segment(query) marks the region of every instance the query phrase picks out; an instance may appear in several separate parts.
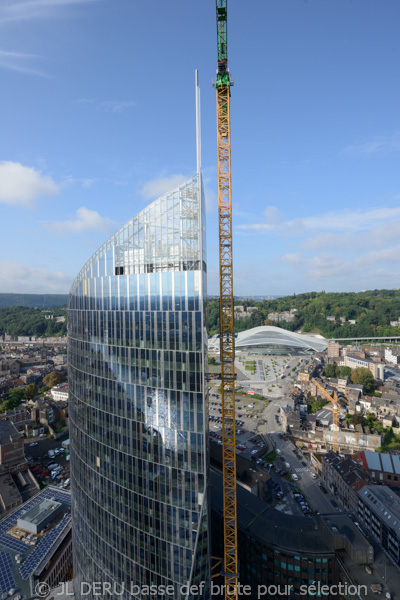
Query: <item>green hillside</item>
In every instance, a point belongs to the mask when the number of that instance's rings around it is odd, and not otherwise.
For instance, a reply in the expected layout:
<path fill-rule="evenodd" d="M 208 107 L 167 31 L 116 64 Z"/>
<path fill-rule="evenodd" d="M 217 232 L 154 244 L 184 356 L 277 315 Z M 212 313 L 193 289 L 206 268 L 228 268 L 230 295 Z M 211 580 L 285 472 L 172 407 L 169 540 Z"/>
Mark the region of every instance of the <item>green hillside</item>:
<path fill-rule="evenodd" d="M 56 323 L 55 316 L 66 316 L 66 309 L 58 308 L 43 312 L 42 310 L 18 306 L 13 306 L 6 308 L 0 309 L 0 335 L 7 333 L 11 335 L 14 340 L 19 336 L 33 336 L 42 337 L 61 336 L 66 335 L 66 320 L 62 323 Z M 47 319 L 44 317 L 50 313 L 55 317 L 52 319 Z"/>
<path fill-rule="evenodd" d="M 40 308 L 42 309 L 54 307 L 62 307 L 67 306 L 68 295 L 64 294 L 24 294 L 0 293 L 0 309 L 12 306 L 22 306 L 32 308 Z"/>
<path fill-rule="evenodd" d="M 400 290 L 375 290 L 356 293 L 335 293 L 313 292 L 257 302 L 251 301 L 235 301 L 235 305 L 253 306 L 259 309 L 250 316 L 235 320 L 235 331 L 239 332 L 261 325 L 277 325 L 288 330 L 319 333 L 328 338 L 334 338 L 382 336 L 395 336 L 400 335 L 400 328 L 390 326 L 390 320 L 397 320 L 400 316 Z M 208 300 L 208 328 L 210 336 L 219 332 L 219 304 L 218 299 Z M 267 319 L 270 312 L 282 312 L 297 309 L 294 321 L 276 323 Z M 335 316 L 336 322 L 328 321 L 327 316 Z M 342 326 L 339 317 L 346 317 L 346 321 Z M 356 324 L 349 324 L 348 319 L 355 320 Z"/>

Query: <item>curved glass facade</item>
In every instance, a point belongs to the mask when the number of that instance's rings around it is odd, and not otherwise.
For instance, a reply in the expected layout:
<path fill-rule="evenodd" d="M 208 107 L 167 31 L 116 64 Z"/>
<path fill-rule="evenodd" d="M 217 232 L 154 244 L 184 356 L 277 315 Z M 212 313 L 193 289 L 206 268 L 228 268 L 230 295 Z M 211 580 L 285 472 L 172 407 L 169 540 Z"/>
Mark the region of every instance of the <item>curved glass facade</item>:
<path fill-rule="evenodd" d="M 118 586 L 119 598 L 149 598 L 148 586 L 174 586 L 174 599 L 188 598 L 186 584 L 200 587 L 193 595 L 197 600 L 208 597 L 209 573 L 208 495 L 208 402 L 205 383 L 206 339 L 204 308 L 206 276 L 203 196 L 200 176 L 196 175 L 171 192 L 156 200 L 127 223 L 104 244 L 85 265 L 74 282 L 70 293 L 68 320 L 68 344 L 71 438 L 71 470 L 75 593 L 82 598 L 83 582 L 107 582 Z M 167 597 L 157 593 L 152 598 Z"/>

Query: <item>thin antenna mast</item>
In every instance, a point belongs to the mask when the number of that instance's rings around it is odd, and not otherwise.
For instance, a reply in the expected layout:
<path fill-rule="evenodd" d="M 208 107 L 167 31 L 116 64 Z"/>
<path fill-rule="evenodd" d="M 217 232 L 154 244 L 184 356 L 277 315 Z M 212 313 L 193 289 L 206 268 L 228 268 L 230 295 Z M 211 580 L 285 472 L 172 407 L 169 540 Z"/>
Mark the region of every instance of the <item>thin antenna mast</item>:
<path fill-rule="evenodd" d="M 196 68 L 195 72 L 196 98 L 196 150 L 197 168 L 197 172 L 200 176 L 201 166 L 201 131 L 200 108 L 200 90 L 198 76 L 198 71 Z"/>

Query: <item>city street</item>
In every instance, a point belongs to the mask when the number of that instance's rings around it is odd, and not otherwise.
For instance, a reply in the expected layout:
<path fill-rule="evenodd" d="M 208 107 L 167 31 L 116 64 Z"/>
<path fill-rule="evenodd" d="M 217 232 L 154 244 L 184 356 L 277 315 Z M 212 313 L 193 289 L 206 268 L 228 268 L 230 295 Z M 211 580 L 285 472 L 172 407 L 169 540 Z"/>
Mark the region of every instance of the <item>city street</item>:
<path fill-rule="evenodd" d="M 277 434 L 272 434 L 273 441 L 276 448 L 282 451 L 282 455 L 291 466 L 293 473 L 296 473 L 299 478 L 296 484 L 306 498 L 313 510 L 322 514 L 334 513 L 338 512 L 329 501 L 335 497 L 328 491 L 327 495 L 322 492 L 317 482 L 320 478 L 314 479 L 311 476 L 311 471 L 307 459 L 304 457 L 300 460 L 295 456 L 293 443 L 290 440 L 280 439 Z M 302 461 L 307 463 L 307 466 L 302 465 Z M 336 498 L 335 500 L 340 507 L 340 504 Z"/>

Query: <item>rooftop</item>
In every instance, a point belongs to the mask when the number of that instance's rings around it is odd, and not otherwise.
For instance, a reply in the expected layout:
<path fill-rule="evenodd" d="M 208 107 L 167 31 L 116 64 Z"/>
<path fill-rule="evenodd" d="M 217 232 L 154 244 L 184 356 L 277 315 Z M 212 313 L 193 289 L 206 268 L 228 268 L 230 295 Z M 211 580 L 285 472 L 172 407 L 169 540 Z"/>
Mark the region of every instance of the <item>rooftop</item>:
<path fill-rule="evenodd" d="M 71 528 L 71 497 L 69 492 L 51 487 L 47 487 L 26 503 L 20 506 L 5 518 L 0 521 L 0 597 L 13 589 L 24 598 L 31 596 L 31 592 L 29 580 L 32 575 L 39 575 L 48 561 L 68 534 Z M 30 515 L 33 518 L 41 512 L 39 508 L 45 502 L 52 505 L 59 503 L 62 507 L 62 512 L 47 532 L 34 536 L 28 537 L 25 532 L 18 532 L 17 519 L 23 519 Z M 19 554 L 19 560 L 18 564 L 16 558 Z"/>
<path fill-rule="evenodd" d="M 22 437 L 22 434 L 18 433 L 17 429 L 15 427 L 12 422 L 6 419 L 0 419 L 0 445 L 8 444 L 15 439 Z"/>
<path fill-rule="evenodd" d="M 371 486 L 367 485 L 358 492 L 359 496 L 373 512 L 379 515 L 380 519 L 386 523 L 386 525 L 392 529 L 397 531 L 397 535 L 400 535 L 400 499 L 388 486 Z"/>
<path fill-rule="evenodd" d="M 45 499 L 41 502 L 33 507 L 22 516 L 23 517 L 18 520 L 20 524 L 22 521 L 36 525 L 40 523 L 45 519 L 56 513 L 62 505 L 58 502 Z"/>
<path fill-rule="evenodd" d="M 400 474 L 400 459 L 399 455 L 394 455 L 387 453 L 380 452 L 364 451 L 364 455 L 367 465 L 368 469 L 375 471 L 387 472 L 388 473 Z"/>

